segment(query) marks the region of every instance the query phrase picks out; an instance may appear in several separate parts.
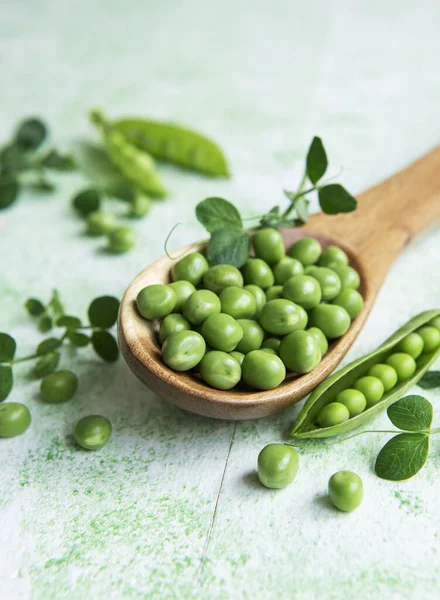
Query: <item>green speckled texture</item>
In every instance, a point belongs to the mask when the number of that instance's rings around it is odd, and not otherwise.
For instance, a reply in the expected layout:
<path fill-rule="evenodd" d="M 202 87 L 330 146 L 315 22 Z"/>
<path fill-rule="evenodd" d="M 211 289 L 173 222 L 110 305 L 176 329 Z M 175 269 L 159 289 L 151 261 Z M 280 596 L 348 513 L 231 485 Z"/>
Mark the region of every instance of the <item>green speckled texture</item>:
<path fill-rule="evenodd" d="M 150 2 L 105 0 L 5 0 L 0 7 L 0 72 L 2 76 L 0 139 L 5 139 L 16 120 L 27 114 L 45 115 L 59 141 L 94 134 L 85 114 L 92 105 L 101 105 L 112 117 L 136 114 L 172 120 L 201 129 L 219 142 L 231 160 L 232 180 L 214 181 L 169 167 L 160 168 L 172 193 L 167 202 L 155 206 L 148 218 L 136 224 L 139 242 L 133 253 L 112 258 L 99 251 L 101 241 L 83 238 L 80 221 L 68 210 L 71 193 L 84 183 L 78 174 L 61 177 L 57 194 L 42 198 L 26 192 L 14 208 L 0 214 L 0 328 L 16 336 L 20 354 L 26 354 L 41 339 L 24 314 L 21 303 L 30 295 L 45 297 L 58 286 L 69 310 L 83 315 L 90 299 L 105 292 L 121 296 L 127 284 L 143 267 L 163 253 L 163 238 L 177 220 L 182 221 L 170 244 L 175 248 L 203 236 L 192 211 L 199 200 L 212 194 L 231 198 L 247 216 L 283 201 L 281 189 L 297 184 L 307 144 L 315 133 L 325 140 L 334 173 L 343 167 L 342 181 L 355 193 L 379 181 L 438 143 L 440 92 L 438 76 L 440 3 L 436 0 L 409 2 L 367 0 L 231 1 L 212 3 L 200 0 Z M 10 400 L 24 402 L 32 411 L 33 425 L 22 437 L 0 441 L 0 597 L 5 600 L 167 599 L 331 599 L 350 598 L 436 599 L 440 596 L 439 509 L 440 440 L 433 438 L 431 455 L 423 472 L 408 482 L 391 483 L 377 479 L 372 470 L 374 458 L 388 436 L 365 436 L 336 447 L 302 452 L 299 476 L 290 488 L 276 493 L 259 487 L 255 473 L 257 453 L 267 443 L 284 439 L 299 407 L 271 419 L 233 424 L 188 415 L 155 397 L 134 378 L 121 359 L 115 366 L 104 365 L 88 351 L 68 354 L 61 366 L 74 368 L 80 377 L 79 393 L 66 405 L 44 405 L 38 398 L 38 386 L 21 366 Z M 440 305 L 438 263 L 440 231 L 434 227 L 406 250 L 392 268 L 366 326 L 345 360 L 351 360 L 372 349 L 415 313 Z M 347 468 L 363 477 L 366 499 L 359 510 L 347 516 L 330 507 L 326 494 L 327 480 L 334 471 Z M 82 415 L 102 413 L 113 421 L 114 435 L 107 447 L 94 454 L 74 447 L 72 427 Z M 439 390 L 424 393 L 435 404 L 434 424 L 440 425 Z M 388 425 L 384 414 L 373 423 L 378 429 Z"/>

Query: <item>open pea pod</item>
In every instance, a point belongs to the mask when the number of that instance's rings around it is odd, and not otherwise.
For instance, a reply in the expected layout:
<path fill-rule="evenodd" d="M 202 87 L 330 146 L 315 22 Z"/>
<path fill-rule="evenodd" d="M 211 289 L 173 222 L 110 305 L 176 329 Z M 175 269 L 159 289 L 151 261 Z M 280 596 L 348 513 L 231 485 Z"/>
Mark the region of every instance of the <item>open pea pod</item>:
<path fill-rule="evenodd" d="M 440 353 L 440 347 L 431 352 L 423 354 L 416 359 L 417 368 L 413 376 L 409 379 L 398 383 L 389 391 L 385 393 L 380 401 L 360 414 L 338 425 L 323 428 L 318 425 L 317 420 L 318 415 L 323 407 L 334 401 L 339 392 L 352 387 L 356 380 L 365 375 L 372 366 L 378 363 L 383 363 L 390 354 L 394 351 L 402 339 L 436 317 L 440 316 L 440 310 L 430 310 L 422 313 L 413 318 L 391 336 L 380 346 L 370 353 L 352 362 L 323 381 L 311 394 L 300 413 L 291 431 L 292 436 L 299 438 L 324 438 L 338 435 L 354 429 L 364 424 L 405 394 L 407 390 L 417 383 Z"/>

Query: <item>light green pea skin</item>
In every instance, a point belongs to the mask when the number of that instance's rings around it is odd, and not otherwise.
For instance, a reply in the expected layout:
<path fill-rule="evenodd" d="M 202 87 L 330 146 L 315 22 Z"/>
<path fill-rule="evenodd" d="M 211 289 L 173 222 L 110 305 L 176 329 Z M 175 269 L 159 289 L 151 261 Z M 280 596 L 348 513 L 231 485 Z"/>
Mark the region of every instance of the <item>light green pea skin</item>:
<path fill-rule="evenodd" d="M 205 353 L 206 347 L 204 338 L 198 333 L 194 331 L 180 331 L 169 336 L 165 341 L 162 347 L 162 354 L 165 364 L 174 370 L 180 372 L 187 371 L 195 367 L 202 359 Z"/>
<path fill-rule="evenodd" d="M 259 319 L 260 324 L 266 332 L 276 335 L 286 335 L 296 330 L 305 329 L 308 318 L 306 311 L 301 307 L 285 299 L 274 299 L 265 304 L 260 314 Z"/>
<path fill-rule="evenodd" d="M 289 256 L 298 260 L 303 264 L 303 266 L 313 265 L 317 263 L 320 257 L 322 250 L 322 248 L 318 240 L 311 238 L 303 238 L 292 245 L 288 253 Z"/>
<path fill-rule="evenodd" d="M 181 331 L 190 330 L 191 326 L 188 320 L 182 315 L 178 313 L 171 313 L 164 318 L 161 323 L 159 333 L 159 338 L 162 345 L 166 338 L 174 333 Z"/>
<path fill-rule="evenodd" d="M 329 267 L 333 264 L 335 265 L 337 264 L 347 266 L 349 261 L 347 254 L 340 248 L 336 246 L 330 245 L 323 251 L 320 257 L 319 261 L 319 265 L 325 267 Z"/>
<path fill-rule="evenodd" d="M 278 352 L 272 348 L 260 348 L 261 351 L 265 352 L 278 356 Z"/>
<path fill-rule="evenodd" d="M 251 387 L 261 390 L 267 390 L 276 388 L 284 379 L 286 375 L 286 369 L 281 359 L 276 355 L 263 350 L 254 350 L 245 355 L 242 365 L 242 377 L 244 382 Z"/>
<path fill-rule="evenodd" d="M 221 312 L 221 303 L 219 297 L 210 290 L 198 290 L 187 298 L 183 307 L 183 315 L 194 325 L 200 325 L 210 316 Z"/>
<path fill-rule="evenodd" d="M 200 375 L 205 382 L 212 387 L 222 390 L 228 390 L 234 387 L 240 381 L 242 372 L 241 367 L 238 361 L 227 353 L 214 350 L 205 354 L 200 364 Z"/>
<path fill-rule="evenodd" d="M 244 279 L 244 283 L 247 285 L 251 284 L 259 286 L 261 289 L 265 290 L 274 285 L 274 275 L 269 265 L 261 259 L 257 258 L 249 258 L 242 268 L 242 271 Z"/>
<path fill-rule="evenodd" d="M 167 285 L 161 284 L 152 284 L 144 288 L 138 293 L 136 301 L 138 310 L 142 317 L 151 320 L 158 318 L 162 318 L 173 312 L 176 306 L 177 298 L 174 290 Z"/>
<path fill-rule="evenodd" d="M 222 308 L 222 312 L 227 314 L 236 319 L 245 319 L 254 317 L 257 307 L 255 296 L 250 291 L 237 287 L 226 287 L 220 294 L 220 299 Z"/>
<path fill-rule="evenodd" d="M 66 370 L 60 370 L 52 373 L 43 378 L 40 385 L 40 393 L 43 400 L 49 403 L 62 403 L 71 399 L 76 393 L 78 386 L 78 378 L 73 372 Z"/>
<path fill-rule="evenodd" d="M 98 450 L 105 446 L 111 438 L 112 428 L 111 422 L 105 417 L 98 415 L 89 415 L 79 420 L 76 424 L 74 430 L 74 437 L 77 444 L 87 450 Z"/>
<path fill-rule="evenodd" d="M 384 393 L 384 387 L 381 380 L 379 378 L 368 375 L 356 380 L 353 387 L 362 393 L 366 399 L 367 405 L 369 407 L 376 405 L 381 399 Z"/>
<path fill-rule="evenodd" d="M 413 357 L 406 353 L 398 353 L 400 352 L 391 354 L 386 360 L 386 364 L 394 368 L 397 374 L 399 382 L 405 381 L 411 377 L 415 373 L 417 366 L 415 361 Z"/>
<path fill-rule="evenodd" d="M 341 292 L 341 282 L 338 275 L 331 269 L 324 267 L 317 267 L 313 266 L 306 270 L 306 274 L 315 278 L 319 282 L 321 289 L 323 301 L 331 301 Z"/>
<path fill-rule="evenodd" d="M 372 366 L 366 374 L 370 376 L 377 377 L 381 381 L 384 387 L 385 392 L 390 391 L 396 385 L 398 380 L 398 376 L 396 370 L 391 366 L 383 363 L 379 363 Z"/>
<path fill-rule="evenodd" d="M 237 321 L 243 331 L 243 336 L 235 349 L 245 355 L 252 351 L 260 348 L 264 338 L 264 332 L 258 322 L 250 319 L 238 319 Z"/>
<path fill-rule="evenodd" d="M 320 304 L 322 296 L 321 288 L 319 282 L 313 277 L 305 275 L 297 275 L 287 280 L 284 284 L 282 291 L 283 297 L 308 310 L 314 308 Z"/>
<path fill-rule="evenodd" d="M 129 251 L 136 243 L 136 238 L 134 232 L 130 227 L 126 226 L 114 228 L 108 235 L 108 248 L 109 252 L 116 254 L 122 254 Z"/>
<path fill-rule="evenodd" d="M 319 328 L 323 332 L 327 339 L 334 339 L 343 336 L 348 330 L 351 323 L 350 316 L 344 308 L 337 305 L 327 304 L 321 304 L 310 311 L 310 326 Z"/>
<path fill-rule="evenodd" d="M 270 228 L 266 228 L 256 232 L 252 237 L 252 244 L 257 258 L 260 258 L 270 265 L 278 263 L 285 255 L 284 242 L 281 233 L 276 229 Z"/>
<path fill-rule="evenodd" d="M 332 402 L 327 405 L 323 407 L 318 415 L 317 419 L 319 424 L 322 428 L 331 427 L 342 423 L 349 420 L 350 416 L 348 408 L 345 405 L 338 402 Z"/>
<path fill-rule="evenodd" d="M 245 356 L 244 354 L 235 350 L 229 353 L 231 357 L 233 357 L 240 365 L 241 366 Z"/>
<path fill-rule="evenodd" d="M 264 291 L 258 286 L 251 284 L 245 285 L 243 289 L 250 292 L 254 297 L 256 301 L 256 311 L 254 317 L 258 317 L 259 314 L 263 306 L 267 301 L 266 295 Z"/>
<path fill-rule="evenodd" d="M 427 325 L 418 329 L 417 332 L 421 337 L 424 345 L 423 350 L 424 354 L 431 352 L 437 349 L 440 345 L 440 332 L 437 328 L 432 326 Z"/>
<path fill-rule="evenodd" d="M 285 366 L 292 372 L 302 374 L 309 373 L 318 365 L 321 360 L 321 350 L 318 342 L 312 334 L 302 331 L 294 331 L 283 338 L 279 348 L 279 355 Z"/>
<path fill-rule="evenodd" d="M 353 268 L 347 265 L 331 263 L 329 266 L 339 277 L 341 282 L 341 289 L 343 290 L 349 288 L 358 289 L 360 285 L 360 277 L 357 271 Z"/>
<path fill-rule="evenodd" d="M 424 347 L 424 342 L 422 337 L 416 332 L 412 332 L 405 337 L 397 346 L 396 350 L 410 355 L 415 359 L 419 357 L 423 351 Z"/>
<path fill-rule="evenodd" d="M 200 252 L 197 252 L 189 254 L 174 264 L 171 270 L 171 277 L 174 282 L 182 280 L 188 281 L 194 286 L 198 286 L 203 279 L 205 272 L 210 268 L 206 259 Z"/>
<path fill-rule="evenodd" d="M 429 322 L 429 325 L 436 328 L 440 330 L 440 317 L 437 317 L 433 319 Z"/>
<path fill-rule="evenodd" d="M 306 330 L 309 334 L 310 334 L 314 336 L 318 343 L 320 347 L 321 351 L 321 356 L 323 357 L 326 353 L 328 350 L 328 343 L 327 339 L 322 331 L 316 327 L 312 327 Z"/>
<path fill-rule="evenodd" d="M 275 285 L 266 290 L 266 295 L 267 301 L 274 300 L 272 299 L 282 298 L 283 292 L 283 286 L 281 285 Z"/>
<path fill-rule="evenodd" d="M 243 331 L 241 327 L 234 318 L 227 314 L 220 313 L 212 315 L 205 320 L 202 326 L 202 334 L 206 342 L 214 349 L 229 353 L 235 349 L 237 345 L 243 337 Z"/>
<path fill-rule="evenodd" d="M 364 306 L 364 302 L 362 297 L 358 291 L 352 288 L 348 288 L 341 291 L 331 303 L 342 307 L 346 310 L 349 315 L 352 320 L 359 315 L 362 311 Z"/>
<path fill-rule="evenodd" d="M 193 284 L 188 281 L 183 280 L 179 280 L 167 285 L 176 293 L 176 304 L 174 308 L 174 312 L 181 312 L 184 304 L 186 300 L 190 295 L 196 291 L 196 289 Z"/>
<path fill-rule="evenodd" d="M 114 215 L 111 213 L 103 211 L 94 211 L 88 215 L 86 220 L 87 226 L 87 234 L 95 236 L 106 235 L 113 231 L 116 227 L 116 221 Z"/>
<path fill-rule="evenodd" d="M 363 393 L 356 389 L 347 388 L 339 393 L 336 397 L 335 402 L 342 404 L 348 409 L 350 418 L 352 418 L 362 413 L 365 409 L 367 405 L 367 401 Z"/>
<path fill-rule="evenodd" d="M 234 287 L 243 288 L 243 277 L 240 271 L 232 265 L 224 264 L 219 264 L 208 269 L 204 275 L 203 280 L 204 287 L 219 295 L 226 287 Z"/>
<path fill-rule="evenodd" d="M 351 512 L 357 509 L 363 501 L 363 484 L 361 478 L 355 473 L 348 471 L 340 471 L 332 475 L 328 483 L 328 491 L 331 502 L 335 507 L 344 512 Z"/>
<path fill-rule="evenodd" d="M 295 449 L 285 444 L 269 444 L 262 449 L 258 457 L 258 476 L 261 484 L 270 489 L 281 489 L 286 487 L 292 483 L 296 476 L 299 468 L 299 456 Z"/>
<path fill-rule="evenodd" d="M 275 284 L 279 285 L 283 285 L 287 280 L 296 275 L 303 275 L 304 269 L 302 263 L 298 260 L 294 258 L 288 257 L 284 257 L 273 269 L 274 276 L 275 280 Z"/>
<path fill-rule="evenodd" d="M 264 349 L 268 349 L 266 348 L 272 349 L 276 352 L 278 353 L 281 342 L 281 340 L 277 338 L 271 337 L 263 341 L 261 348 Z"/>
<path fill-rule="evenodd" d="M 29 410 L 24 404 L 13 402 L 8 402 L 0 405 L 0 438 L 11 438 L 22 434 L 27 430 L 31 422 L 31 415 Z"/>

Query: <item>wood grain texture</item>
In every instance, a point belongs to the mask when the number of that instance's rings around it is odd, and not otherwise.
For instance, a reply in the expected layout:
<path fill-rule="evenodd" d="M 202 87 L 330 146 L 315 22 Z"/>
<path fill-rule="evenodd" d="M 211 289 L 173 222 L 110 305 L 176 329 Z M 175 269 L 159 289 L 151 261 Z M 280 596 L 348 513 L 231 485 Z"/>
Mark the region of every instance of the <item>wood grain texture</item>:
<path fill-rule="evenodd" d="M 135 301 L 138 293 L 143 287 L 155 283 L 168 283 L 172 260 L 165 256 L 157 260 L 139 274 L 129 286 L 122 301 L 118 324 L 118 335 L 121 352 L 133 373 L 153 391 L 181 408 L 204 416 L 235 420 L 258 418 L 273 414 L 302 399 L 335 369 L 353 343 L 366 320 L 385 276 L 396 257 L 419 231 L 436 221 L 440 215 L 440 146 L 405 169 L 359 196 L 359 206 L 356 212 L 332 217 L 321 213 L 312 217 L 304 228 L 298 229 L 283 229 L 282 233 L 286 248 L 302 237 L 313 236 L 319 239 L 324 248 L 330 244 L 336 244 L 346 251 L 353 266 L 359 271 L 362 281 L 360 291 L 364 298 L 364 310 L 353 322 L 348 332 L 330 345 L 329 351 L 317 368 L 310 373 L 299 377 L 291 375 L 276 389 L 268 391 L 257 391 L 241 387 L 226 392 L 210 388 L 194 375 L 174 372 L 163 363 L 153 323 L 147 322 L 138 314 Z M 179 256 L 202 249 L 204 242 L 183 248 L 175 253 Z"/>

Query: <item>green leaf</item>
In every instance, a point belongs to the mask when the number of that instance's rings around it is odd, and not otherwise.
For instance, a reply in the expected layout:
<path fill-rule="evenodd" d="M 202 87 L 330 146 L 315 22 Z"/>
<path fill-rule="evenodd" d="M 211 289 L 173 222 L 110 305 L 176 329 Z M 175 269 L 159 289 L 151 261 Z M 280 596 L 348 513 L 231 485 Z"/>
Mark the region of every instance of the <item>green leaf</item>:
<path fill-rule="evenodd" d="M 275 206 L 267 213 L 261 218 L 260 223 L 260 227 L 264 228 L 265 227 L 276 227 L 280 219 L 280 206 Z"/>
<path fill-rule="evenodd" d="M 215 231 L 212 235 L 207 247 L 206 255 L 208 260 L 211 265 L 222 264 L 230 264 L 240 268 L 246 261 L 249 255 L 249 234 L 241 229 L 225 228 Z"/>
<path fill-rule="evenodd" d="M 89 307 L 88 312 L 89 321 L 92 326 L 104 329 L 108 329 L 114 325 L 117 319 L 119 307 L 119 300 L 114 297 L 108 296 L 102 296 L 93 300 Z"/>
<path fill-rule="evenodd" d="M 400 429 L 408 431 L 414 431 L 429 430 L 431 426 L 433 415 L 433 408 L 431 403 L 423 397 L 418 395 L 409 395 L 399 400 L 390 406 L 387 411 L 388 417 L 394 425 Z"/>
<path fill-rule="evenodd" d="M 295 210 L 297 219 L 303 223 L 306 223 L 308 220 L 309 212 L 308 210 L 310 202 L 304 196 L 297 198 L 295 205 Z"/>
<path fill-rule="evenodd" d="M 90 338 L 86 335 L 85 334 L 74 331 L 70 331 L 67 336 L 67 337 L 71 343 L 75 346 L 80 347 L 84 347 L 88 345 L 90 341 Z"/>
<path fill-rule="evenodd" d="M 72 200 L 72 206 L 81 216 L 85 216 L 100 209 L 101 201 L 101 197 L 97 190 L 91 188 L 83 190 L 75 195 Z"/>
<path fill-rule="evenodd" d="M 107 362 L 113 362 L 117 360 L 119 353 L 118 346 L 116 341 L 114 337 L 107 331 L 94 331 L 92 337 L 92 344 L 95 351 L 101 358 Z"/>
<path fill-rule="evenodd" d="M 43 193 L 53 193 L 56 189 L 56 185 L 44 176 L 39 176 L 36 180 L 29 183 L 28 185 L 33 191 Z"/>
<path fill-rule="evenodd" d="M 64 315 L 64 308 L 62 303 L 60 297 L 58 290 L 54 289 L 50 300 L 48 306 L 51 310 L 55 319 L 57 319 Z"/>
<path fill-rule="evenodd" d="M 334 214 L 350 212 L 354 211 L 357 206 L 357 201 L 344 187 L 339 184 L 329 184 L 319 189 L 319 199 L 320 205 L 323 211 L 328 214 Z"/>
<path fill-rule="evenodd" d="M 48 315 L 47 314 L 43 314 L 38 321 L 38 326 L 39 330 L 43 333 L 47 332 L 52 328 L 53 324 L 52 318 Z"/>
<path fill-rule="evenodd" d="M 13 337 L 6 333 L 0 333 L 0 363 L 8 362 L 12 361 L 15 355 L 16 347 L 16 343 Z"/>
<path fill-rule="evenodd" d="M 12 368 L 9 366 L 0 366 L 0 402 L 3 402 L 8 396 L 13 386 L 13 377 Z"/>
<path fill-rule="evenodd" d="M 44 167 L 52 169 L 59 171 L 70 171 L 75 168 L 75 164 L 72 156 L 68 154 L 60 154 L 57 150 L 53 149 L 42 159 L 41 164 Z"/>
<path fill-rule="evenodd" d="M 242 220 L 239 212 L 233 204 L 228 201 L 218 197 L 210 197 L 200 202 L 196 207 L 196 216 L 200 223 L 205 227 L 208 232 L 213 233 L 221 229 L 228 228 L 234 228 L 238 229 L 242 228 Z"/>
<path fill-rule="evenodd" d="M 399 481 L 411 478 L 424 466 L 429 452 L 429 435 L 422 433 L 403 433 L 392 438 L 381 450 L 376 460 L 375 469 L 376 473 L 380 478 L 393 481 Z"/>
<path fill-rule="evenodd" d="M 43 121 L 38 118 L 29 118 L 20 123 L 15 135 L 15 142 L 22 150 L 27 151 L 34 150 L 40 146 L 47 136 L 47 128 Z"/>
<path fill-rule="evenodd" d="M 34 376 L 38 378 L 42 378 L 51 373 L 57 368 L 60 358 L 60 353 L 55 351 L 56 352 L 50 352 L 41 357 L 36 363 L 34 367 L 33 372 Z"/>
<path fill-rule="evenodd" d="M 37 346 L 36 353 L 37 355 L 41 356 L 53 351 L 60 347 L 61 343 L 61 340 L 57 338 L 51 337 L 44 340 Z"/>
<path fill-rule="evenodd" d="M 41 301 L 35 298 L 30 298 L 25 302 L 24 306 L 29 315 L 35 317 L 42 315 L 45 311 L 45 307 Z"/>
<path fill-rule="evenodd" d="M 74 159 L 77 166 L 84 174 L 96 184 L 105 187 L 114 185 L 116 186 L 127 187 L 127 180 L 121 176 L 120 172 L 114 164 L 112 163 L 107 154 L 101 146 L 82 140 L 75 145 Z M 117 194 L 112 194 L 108 192 L 111 195 L 120 196 Z"/>
<path fill-rule="evenodd" d="M 314 185 L 318 182 L 326 172 L 328 166 L 328 162 L 325 150 L 321 138 L 317 137 L 314 137 L 307 154 L 306 163 L 306 171 L 309 179 Z"/>
<path fill-rule="evenodd" d="M 65 327 L 69 329 L 76 329 L 80 327 L 82 323 L 80 319 L 76 317 L 67 315 L 63 315 L 56 322 L 57 326 L 61 327 Z"/>
<path fill-rule="evenodd" d="M 6 176 L 0 179 L 0 210 L 5 209 L 12 205 L 17 199 L 20 188 L 18 181 L 13 177 Z"/>
<path fill-rule="evenodd" d="M 425 373 L 422 378 L 418 381 L 417 385 L 424 389 L 432 389 L 440 387 L 440 371 L 430 371 Z"/>
<path fill-rule="evenodd" d="M 14 142 L 3 147 L 0 151 L 0 173 L 7 175 L 15 174 L 19 173 L 27 168 L 27 161 L 21 149 Z"/>

